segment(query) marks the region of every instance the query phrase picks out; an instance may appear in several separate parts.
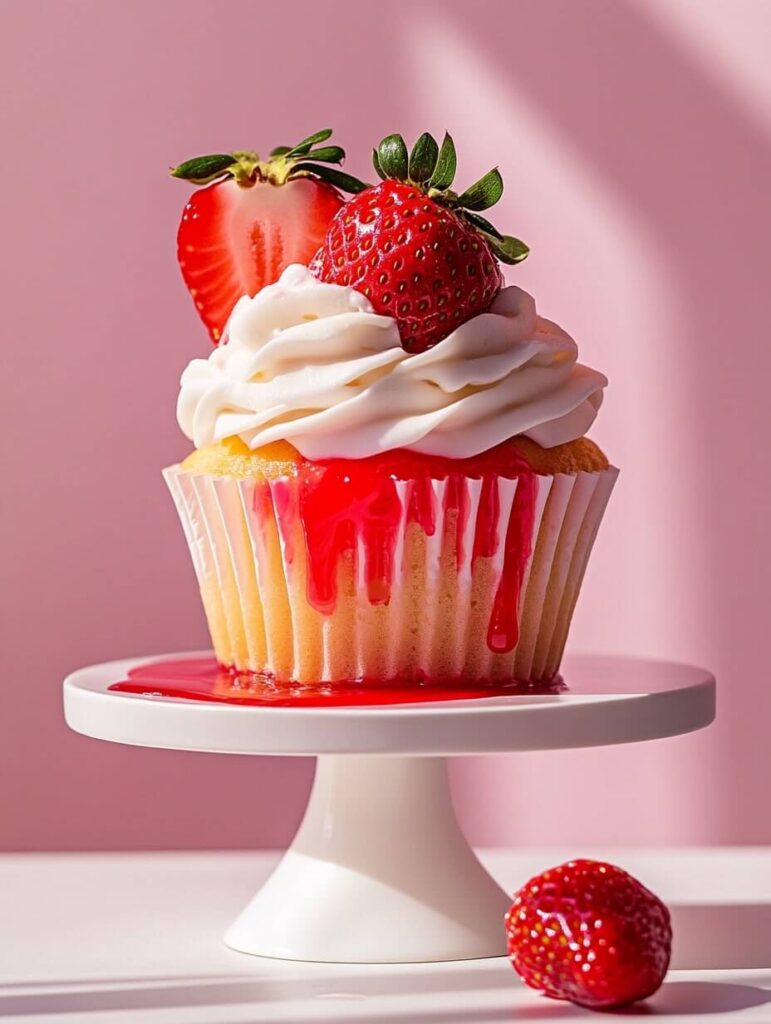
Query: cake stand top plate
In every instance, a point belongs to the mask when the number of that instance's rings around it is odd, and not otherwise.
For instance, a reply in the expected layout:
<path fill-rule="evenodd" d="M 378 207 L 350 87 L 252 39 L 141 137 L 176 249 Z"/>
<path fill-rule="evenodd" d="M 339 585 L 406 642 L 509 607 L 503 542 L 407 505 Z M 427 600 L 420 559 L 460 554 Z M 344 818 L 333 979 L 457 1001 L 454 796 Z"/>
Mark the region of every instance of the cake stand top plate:
<path fill-rule="evenodd" d="M 411 756 L 437 756 L 573 748 L 627 743 L 687 733 L 707 726 L 715 716 L 715 679 L 709 671 L 687 665 L 634 658 L 582 655 L 566 658 L 562 673 L 569 692 L 552 695 L 509 696 L 371 707 L 272 707 L 224 704 L 122 693 L 109 690 L 133 668 L 150 661 L 212 655 L 210 651 L 114 661 L 79 669 L 64 681 L 65 720 L 73 730 L 94 738 L 133 745 L 207 752 L 276 755 L 364 754 Z"/>

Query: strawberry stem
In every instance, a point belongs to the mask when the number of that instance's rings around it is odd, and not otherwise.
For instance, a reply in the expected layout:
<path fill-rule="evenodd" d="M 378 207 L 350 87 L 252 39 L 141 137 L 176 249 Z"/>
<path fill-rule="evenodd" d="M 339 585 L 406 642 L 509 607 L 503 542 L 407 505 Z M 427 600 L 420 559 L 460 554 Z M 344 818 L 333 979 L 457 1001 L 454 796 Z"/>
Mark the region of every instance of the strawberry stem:
<path fill-rule="evenodd" d="M 206 185 L 216 181 L 231 178 L 242 188 L 250 188 L 258 182 L 266 182 L 278 187 L 295 178 L 309 177 L 325 181 L 343 191 L 358 192 L 367 187 L 366 183 L 325 164 L 342 164 L 345 158 L 345 151 L 337 145 L 317 146 L 331 137 L 332 129 L 324 129 L 304 139 L 293 147 L 281 146 L 274 148 L 266 161 L 261 160 L 256 152 L 236 151 L 230 154 L 214 154 L 185 161 L 169 171 L 172 176 L 200 185 Z"/>

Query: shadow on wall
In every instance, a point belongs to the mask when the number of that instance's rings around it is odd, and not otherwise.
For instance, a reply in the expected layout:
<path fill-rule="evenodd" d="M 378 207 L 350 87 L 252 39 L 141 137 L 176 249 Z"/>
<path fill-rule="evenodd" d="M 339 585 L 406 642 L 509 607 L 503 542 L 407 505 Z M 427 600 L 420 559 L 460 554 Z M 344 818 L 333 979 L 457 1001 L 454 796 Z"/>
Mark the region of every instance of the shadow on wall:
<path fill-rule="evenodd" d="M 683 485 L 693 495 L 704 554 L 704 580 L 689 589 L 697 608 L 668 608 L 673 619 L 694 623 L 682 644 L 715 671 L 725 694 L 713 734 L 701 747 L 703 763 L 691 765 L 708 790 L 700 837 L 735 842 L 769 841 L 769 798 L 759 781 L 768 774 L 768 750 L 757 730 L 771 712 L 771 689 L 759 668 L 767 625 L 766 581 L 771 571 L 771 534 L 766 527 L 771 507 L 771 446 L 768 442 L 768 382 L 771 372 L 767 301 L 760 268 L 767 266 L 771 219 L 766 183 L 771 179 L 771 134 L 752 109 L 747 109 L 639 3 L 628 0 L 585 0 L 581 3 L 491 0 L 483 20 L 461 0 L 449 0 L 444 9 L 469 47 L 486 55 L 502 91 L 521 93 L 554 128 L 600 183 L 643 222 L 660 250 L 681 308 L 685 332 L 666 340 L 684 363 L 690 393 L 674 395 L 661 380 L 661 404 L 679 404 L 687 461 Z M 663 530 L 668 526 L 665 508 L 654 511 Z M 489 32 L 490 24 L 508 25 L 512 31 Z M 511 46 L 513 30 L 521 44 Z"/>

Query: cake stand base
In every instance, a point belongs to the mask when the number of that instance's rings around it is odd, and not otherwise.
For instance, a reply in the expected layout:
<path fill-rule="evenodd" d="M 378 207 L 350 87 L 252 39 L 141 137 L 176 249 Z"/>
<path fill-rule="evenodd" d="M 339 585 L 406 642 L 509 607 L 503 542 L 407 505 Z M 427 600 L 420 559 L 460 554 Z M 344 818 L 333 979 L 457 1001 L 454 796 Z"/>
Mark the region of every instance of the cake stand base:
<path fill-rule="evenodd" d="M 510 898 L 481 867 L 459 828 L 449 792 L 445 756 L 608 745 L 672 736 L 704 727 L 715 717 L 715 684 L 710 672 L 687 666 L 633 659 L 584 657 L 567 659 L 564 671 L 568 692 L 374 707 L 256 707 L 117 692 L 110 688 L 134 668 L 159 659 L 135 659 L 92 666 L 75 672 L 64 682 L 65 719 L 74 730 L 99 739 L 143 746 L 225 753 L 317 756 L 317 772 L 309 804 L 297 835 L 273 874 L 227 932 L 225 942 L 235 950 L 269 957 L 326 962 L 367 963 L 427 962 L 495 956 L 505 953 L 503 918 Z"/>
<path fill-rule="evenodd" d="M 242 952 L 280 958 L 332 962 L 419 962 L 500 956 L 506 952 L 502 921 L 510 899 L 481 866 L 462 833 L 453 810 L 444 758 L 329 755 L 319 757 L 310 801 L 298 834 L 272 875 L 224 936 L 227 945 Z"/>

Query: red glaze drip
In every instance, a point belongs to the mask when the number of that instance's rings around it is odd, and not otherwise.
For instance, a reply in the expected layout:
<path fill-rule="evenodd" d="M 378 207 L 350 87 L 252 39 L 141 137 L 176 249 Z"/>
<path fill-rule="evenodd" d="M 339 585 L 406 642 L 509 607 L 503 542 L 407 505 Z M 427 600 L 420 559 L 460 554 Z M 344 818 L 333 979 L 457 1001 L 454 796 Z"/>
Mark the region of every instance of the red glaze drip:
<path fill-rule="evenodd" d="M 537 484 L 535 474 L 520 475 L 505 540 L 503 571 L 495 599 L 488 629 L 487 644 L 492 651 L 499 653 L 511 651 L 517 644 L 519 637 L 519 602 L 525 571 L 531 552 L 533 538 Z"/>
<path fill-rule="evenodd" d="M 509 683 L 505 684 L 479 682 L 472 686 L 461 681 L 417 679 L 412 685 L 404 681 L 353 680 L 333 684 L 278 684 L 268 676 L 251 675 L 245 676 L 222 666 L 212 657 L 160 661 L 139 666 L 128 673 L 128 678 L 109 687 L 111 691 L 139 695 L 255 706 L 302 707 L 376 706 L 470 699 L 508 695 L 549 694 L 563 692 L 566 688 L 559 678 L 548 684 Z"/>
<path fill-rule="evenodd" d="M 482 483 L 472 557 L 474 561 L 479 557 L 491 557 L 496 553 L 498 541 L 497 536 L 497 525 L 500 513 L 500 505 L 498 489 L 494 480 L 489 476 L 484 476 Z"/>
<path fill-rule="evenodd" d="M 516 449 L 505 443 L 475 457 L 453 460 L 399 450 L 360 460 L 336 459 L 302 463 L 299 469 L 299 508 L 294 500 L 294 491 L 278 482 L 273 489 L 279 515 L 285 523 L 299 517 L 305 540 L 308 562 L 308 601 L 323 614 L 333 613 L 337 598 L 337 571 L 341 557 L 348 552 L 363 552 L 367 594 L 371 604 L 385 604 L 390 600 L 397 535 L 402 513 L 396 482 L 407 481 L 407 521 L 416 523 L 430 537 L 436 530 L 436 499 L 431 481 L 447 481 L 444 496 L 444 512 L 456 511 L 458 564 L 469 555 L 462 547 L 470 509 L 465 477 L 483 480 L 471 558 L 492 557 L 497 551 L 500 502 L 496 477 L 519 480 L 506 535 L 503 567 L 488 632 L 488 646 L 497 653 L 513 650 L 518 640 L 518 604 L 526 565 L 531 549 L 537 481 L 532 469 Z M 291 529 L 284 533 L 286 559 L 292 562 Z M 255 489 L 255 501 L 260 500 L 261 488 Z"/>
<path fill-rule="evenodd" d="M 468 492 L 463 479 L 458 473 L 454 472 L 448 478 L 445 492 L 444 507 L 445 514 L 452 511 L 456 513 L 456 566 L 460 568 L 465 558 L 465 553 L 463 545 L 465 528 L 467 524 L 469 513 Z"/>
<path fill-rule="evenodd" d="M 425 476 L 413 480 L 410 485 L 407 518 L 408 523 L 416 523 L 427 536 L 433 536 L 436 529 L 435 502 L 434 494 L 429 477 Z"/>

